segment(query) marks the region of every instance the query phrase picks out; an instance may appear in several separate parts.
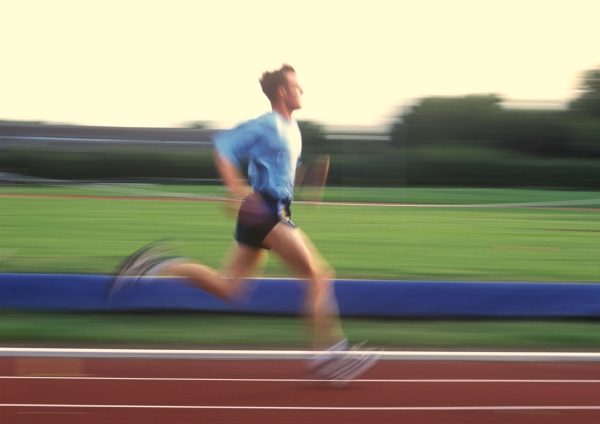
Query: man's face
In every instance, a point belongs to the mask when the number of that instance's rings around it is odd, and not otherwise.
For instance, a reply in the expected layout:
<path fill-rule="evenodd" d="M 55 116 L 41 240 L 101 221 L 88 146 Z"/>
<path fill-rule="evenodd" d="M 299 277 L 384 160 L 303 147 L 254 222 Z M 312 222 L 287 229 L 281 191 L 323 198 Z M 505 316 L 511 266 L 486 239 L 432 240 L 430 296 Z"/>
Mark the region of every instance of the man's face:
<path fill-rule="evenodd" d="M 290 110 L 294 110 L 302 108 L 302 97 L 303 91 L 297 80 L 295 72 L 287 72 L 286 77 L 288 82 L 287 87 L 285 87 L 286 96 L 285 100 L 287 105 Z"/>

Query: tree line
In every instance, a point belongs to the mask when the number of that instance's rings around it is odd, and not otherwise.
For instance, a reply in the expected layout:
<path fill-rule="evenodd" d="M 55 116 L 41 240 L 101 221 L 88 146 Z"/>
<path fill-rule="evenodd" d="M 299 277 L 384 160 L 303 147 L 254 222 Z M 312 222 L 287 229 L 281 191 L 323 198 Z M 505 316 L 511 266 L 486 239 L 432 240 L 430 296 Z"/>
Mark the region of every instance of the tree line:
<path fill-rule="evenodd" d="M 328 184 L 346 186 L 389 186 L 534 187 L 543 188 L 600 189 L 600 68 L 583 73 L 580 95 L 562 109 L 518 109 L 506 107 L 501 97 L 495 94 L 423 98 L 400 114 L 388 130 L 389 142 L 375 141 L 355 133 L 351 140 L 332 137 L 323 126 L 313 122 L 300 122 L 304 143 L 302 160 L 308 162 L 325 152 L 332 156 Z M 218 181 L 210 149 L 203 148 L 188 152 L 168 151 L 113 151 L 93 152 L 61 151 L 0 151 L 0 172 L 11 172 L 40 177 L 73 180 L 140 180 L 167 181 L 171 179 Z"/>
<path fill-rule="evenodd" d="M 505 106 L 502 98 L 496 94 L 478 95 L 469 95 L 454 97 L 429 97 L 421 99 L 398 116 L 389 131 L 392 144 L 401 147 L 421 145 L 429 143 L 482 143 L 523 153 L 553 157 L 600 157 L 600 68 L 585 72 L 580 84 L 581 94 L 563 109 L 540 108 L 536 109 L 510 108 Z M 302 122 L 301 126 L 305 143 L 321 145 L 326 142 L 324 129 L 311 122 Z"/>

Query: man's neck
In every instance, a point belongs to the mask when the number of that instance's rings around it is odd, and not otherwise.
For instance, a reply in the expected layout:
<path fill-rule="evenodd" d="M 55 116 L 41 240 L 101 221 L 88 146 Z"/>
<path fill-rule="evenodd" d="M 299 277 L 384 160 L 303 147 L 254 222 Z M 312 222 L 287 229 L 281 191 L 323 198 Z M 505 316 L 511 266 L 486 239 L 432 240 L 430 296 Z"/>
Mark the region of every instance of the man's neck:
<path fill-rule="evenodd" d="M 293 110 L 289 110 L 285 105 L 279 104 L 272 104 L 272 110 L 282 116 L 283 118 L 289 122 L 291 121 L 292 117 Z"/>

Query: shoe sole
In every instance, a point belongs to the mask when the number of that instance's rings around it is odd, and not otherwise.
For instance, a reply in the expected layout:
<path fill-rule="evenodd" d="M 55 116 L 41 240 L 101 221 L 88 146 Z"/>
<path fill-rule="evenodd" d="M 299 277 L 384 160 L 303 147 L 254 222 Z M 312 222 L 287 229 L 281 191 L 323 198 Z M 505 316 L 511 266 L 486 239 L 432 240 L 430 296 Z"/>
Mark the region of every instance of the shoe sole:
<path fill-rule="evenodd" d="M 308 375 L 308 379 L 317 385 L 326 385 L 330 387 L 339 388 L 346 386 L 371 369 L 379 360 L 382 357 L 378 350 L 372 349 L 352 352 L 353 348 L 350 355 L 341 357 L 337 361 L 333 361 L 317 370 L 310 371 Z"/>
<path fill-rule="evenodd" d="M 133 275 L 127 275 L 127 271 L 131 269 L 135 263 L 146 255 L 147 255 L 146 264 L 151 257 L 150 253 L 154 250 L 158 251 L 165 250 L 164 246 L 168 240 L 164 241 L 154 242 L 139 249 L 120 263 L 112 274 L 106 286 L 105 293 L 105 299 L 108 303 L 112 297 L 112 296 L 130 286 L 135 286 L 139 280 L 139 279 L 147 270 L 143 263 L 140 268 L 140 272 Z"/>
<path fill-rule="evenodd" d="M 344 387 L 356 380 L 359 377 L 364 374 L 376 365 L 379 361 L 382 354 L 372 351 L 364 353 L 364 357 L 358 359 L 358 362 L 354 364 L 343 372 L 342 374 L 330 380 L 329 383 L 332 387 L 339 388 Z"/>

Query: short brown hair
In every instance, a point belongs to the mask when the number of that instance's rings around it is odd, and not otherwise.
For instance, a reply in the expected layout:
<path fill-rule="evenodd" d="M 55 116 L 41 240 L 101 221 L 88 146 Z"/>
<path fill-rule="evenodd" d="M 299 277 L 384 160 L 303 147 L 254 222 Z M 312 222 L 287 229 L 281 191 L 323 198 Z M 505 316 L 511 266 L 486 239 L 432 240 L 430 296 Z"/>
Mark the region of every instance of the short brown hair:
<path fill-rule="evenodd" d="M 280 69 L 273 71 L 267 71 L 263 73 L 259 81 L 261 85 L 262 90 L 271 102 L 272 101 L 276 100 L 277 90 L 279 86 L 287 86 L 288 82 L 285 74 L 289 72 L 295 72 L 295 69 L 291 66 L 284 63 Z"/>

